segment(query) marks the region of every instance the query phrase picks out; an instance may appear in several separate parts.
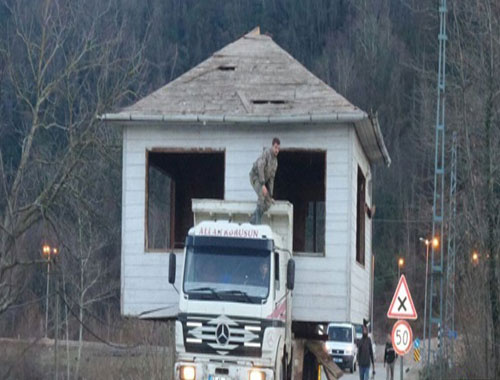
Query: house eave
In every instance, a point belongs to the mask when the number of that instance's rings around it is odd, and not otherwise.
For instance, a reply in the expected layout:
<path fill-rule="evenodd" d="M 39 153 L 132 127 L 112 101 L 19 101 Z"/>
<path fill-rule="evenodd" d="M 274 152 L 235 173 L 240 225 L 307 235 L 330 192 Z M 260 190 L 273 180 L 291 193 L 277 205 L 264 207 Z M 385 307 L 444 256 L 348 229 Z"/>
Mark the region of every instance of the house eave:
<path fill-rule="evenodd" d="M 361 111 L 356 112 L 347 112 L 328 114 L 282 115 L 277 116 L 269 115 L 228 115 L 222 114 L 218 115 L 198 114 L 170 114 L 166 115 L 158 114 L 118 113 L 108 113 L 99 116 L 100 120 L 105 121 L 128 122 L 142 122 L 187 123 L 211 123 L 250 124 L 292 124 L 315 123 L 342 123 L 357 122 L 367 118 L 367 114 Z"/>
<path fill-rule="evenodd" d="M 382 161 L 389 167 L 391 160 L 385 145 L 378 121 L 377 116 L 371 116 L 362 111 L 356 111 L 350 112 L 320 114 L 282 115 L 275 116 L 269 115 L 228 115 L 222 114 L 218 115 L 198 114 L 145 114 L 121 112 L 119 113 L 108 113 L 98 116 L 99 120 L 103 121 L 116 123 L 123 126 L 148 123 L 159 124 L 205 124 L 260 125 L 264 124 L 277 125 L 329 124 L 337 124 L 342 123 L 353 124 L 359 137 L 366 154 L 371 162 L 378 162 Z"/>

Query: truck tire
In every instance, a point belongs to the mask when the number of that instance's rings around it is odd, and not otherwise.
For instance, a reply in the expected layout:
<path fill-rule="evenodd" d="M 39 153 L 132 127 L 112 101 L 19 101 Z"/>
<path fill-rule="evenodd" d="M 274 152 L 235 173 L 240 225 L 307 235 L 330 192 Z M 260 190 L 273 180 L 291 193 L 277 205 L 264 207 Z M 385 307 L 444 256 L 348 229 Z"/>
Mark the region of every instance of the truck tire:
<path fill-rule="evenodd" d="M 287 380 L 286 366 L 285 363 L 286 360 L 285 357 L 283 357 L 280 365 L 279 378 L 281 380 Z"/>
<path fill-rule="evenodd" d="M 281 380 L 291 380 L 291 360 L 289 364 L 288 360 L 288 357 L 286 352 L 284 352 L 282 358 L 280 367 L 279 378 Z"/>
<path fill-rule="evenodd" d="M 316 358 L 311 352 L 307 352 L 307 353 L 308 354 L 304 355 L 303 370 L 303 380 L 316 380 L 318 375 L 317 374 L 318 364 Z"/>

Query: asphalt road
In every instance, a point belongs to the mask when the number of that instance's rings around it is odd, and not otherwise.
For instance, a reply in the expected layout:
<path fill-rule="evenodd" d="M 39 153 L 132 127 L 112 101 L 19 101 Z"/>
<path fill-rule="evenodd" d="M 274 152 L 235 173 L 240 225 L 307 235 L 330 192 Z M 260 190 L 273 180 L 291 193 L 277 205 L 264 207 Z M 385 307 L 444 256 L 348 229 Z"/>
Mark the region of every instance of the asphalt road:
<path fill-rule="evenodd" d="M 372 376 L 370 372 L 370 380 L 386 380 L 386 369 L 381 362 L 375 362 L 375 377 Z M 415 368 L 411 368 L 407 373 L 406 371 L 409 367 L 404 364 L 404 369 L 403 380 L 411 380 L 418 379 L 418 372 Z M 344 371 L 344 375 L 340 378 L 343 380 L 359 380 L 359 368 L 357 368 L 355 372 L 352 374 L 348 372 Z M 394 380 L 400 380 L 400 364 L 399 359 L 395 367 L 394 374 Z"/>

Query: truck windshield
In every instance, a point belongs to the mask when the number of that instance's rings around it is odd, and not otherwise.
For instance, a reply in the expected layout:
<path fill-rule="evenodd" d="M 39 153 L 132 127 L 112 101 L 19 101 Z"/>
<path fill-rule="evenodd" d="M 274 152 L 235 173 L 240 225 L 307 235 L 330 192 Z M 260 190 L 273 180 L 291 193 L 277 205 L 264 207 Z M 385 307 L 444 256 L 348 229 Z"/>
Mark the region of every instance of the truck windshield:
<path fill-rule="evenodd" d="M 268 298 L 270 282 L 270 251 L 247 248 L 222 247 L 218 246 L 187 246 L 183 290 L 190 299 L 214 299 L 235 302 L 262 303 Z"/>
<path fill-rule="evenodd" d="M 342 327 L 330 326 L 328 330 L 328 341 L 345 342 L 352 342 L 352 329 L 347 327 Z"/>

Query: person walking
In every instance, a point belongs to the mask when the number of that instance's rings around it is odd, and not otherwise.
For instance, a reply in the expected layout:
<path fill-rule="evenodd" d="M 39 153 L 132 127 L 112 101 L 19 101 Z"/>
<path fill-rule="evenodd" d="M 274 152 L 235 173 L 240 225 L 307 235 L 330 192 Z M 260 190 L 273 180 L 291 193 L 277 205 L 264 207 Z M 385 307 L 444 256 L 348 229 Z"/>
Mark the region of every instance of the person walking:
<path fill-rule="evenodd" d="M 389 334 L 388 334 L 385 348 L 384 357 L 384 366 L 386 369 L 386 380 L 394 380 L 394 370 L 395 364 L 397 357 L 397 355 L 392 345 L 391 339 L 391 335 Z"/>
<path fill-rule="evenodd" d="M 368 330 L 366 326 L 363 326 L 363 333 L 362 337 L 357 344 L 358 352 L 357 356 L 358 360 L 360 380 L 369 380 L 369 376 L 370 364 L 371 363 L 373 367 L 373 377 L 375 374 L 375 369 L 373 351 L 371 339 L 368 336 Z"/>
<path fill-rule="evenodd" d="M 250 219 L 250 224 L 261 224 L 262 215 L 269 209 L 273 201 L 274 180 L 278 165 L 277 157 L 280 150 L 280 141 L 276 136 L 272 141 L 272 147 L 264 150 L 260 157 L 255 161 L 249 174 L 251 184 L 258 197 L 258 200 L 256 208 Z"/>

